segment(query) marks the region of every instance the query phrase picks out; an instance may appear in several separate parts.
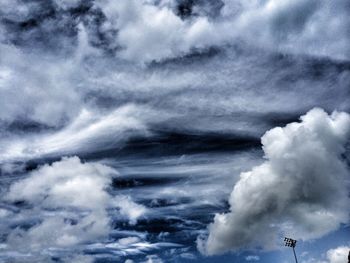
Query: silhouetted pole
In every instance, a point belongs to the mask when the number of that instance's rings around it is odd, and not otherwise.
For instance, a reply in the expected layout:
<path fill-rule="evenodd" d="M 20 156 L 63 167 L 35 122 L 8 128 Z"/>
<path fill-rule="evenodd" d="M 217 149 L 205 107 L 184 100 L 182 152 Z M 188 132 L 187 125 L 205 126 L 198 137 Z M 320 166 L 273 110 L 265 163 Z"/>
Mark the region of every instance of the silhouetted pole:
<path fill-rule="evenodd" d="M 285 243 L 285 246 L 292 247 L 294 256 L 295 258 L 296 263 L 298 263 L 297 258 L 295 251 L 296 241 L 297 243 L 297 241 L 290 238 L 285 237 L 284 239 Z"/>
<path fill-rule="evenodd" d="M 350 252 L 349 250 L 348 259 L 348 263 L 350 263 Z"/>
<path fill-rule="evenodd" d="M 298 263 L 295 251 L 295 248 L 293 246 L 292 249 L 293 247 L 293 251 L 296 263 Z"/>

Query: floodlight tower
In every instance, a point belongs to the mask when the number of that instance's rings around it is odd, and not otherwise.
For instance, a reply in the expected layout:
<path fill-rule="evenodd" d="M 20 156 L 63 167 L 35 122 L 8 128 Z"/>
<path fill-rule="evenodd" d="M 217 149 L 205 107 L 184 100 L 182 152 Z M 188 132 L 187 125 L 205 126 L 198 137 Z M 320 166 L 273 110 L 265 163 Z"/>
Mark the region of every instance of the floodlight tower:
<path fill-rule="evenodd" d="M 290 238 L 285 237 L 284 239 L 285 243 L 285 246 L 292 247 L 296 263 L 298 263 L 296 255 L 295 250 L 296 243 L 297 241 Z"/>

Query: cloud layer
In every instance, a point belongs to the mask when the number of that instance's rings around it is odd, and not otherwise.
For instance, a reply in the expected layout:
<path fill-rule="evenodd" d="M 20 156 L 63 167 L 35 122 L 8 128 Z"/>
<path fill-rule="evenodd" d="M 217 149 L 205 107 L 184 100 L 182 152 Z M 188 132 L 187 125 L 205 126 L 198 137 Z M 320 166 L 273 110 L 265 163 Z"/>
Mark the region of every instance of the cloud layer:
<path fill-rule="evenodd" d="M 348 30 L 350 20 L 348 16 L 349 8 L 347 0 L 323 1 L 310 0 L 284 1 L 273 0 L 248 2 L 240 0 L 207 1 L 201 0 L 188 1 L 182 0 L 126 0 L 114 1 L 110 0 L 70 1 L 63 0 L 39 1 L 14 1 L 2 0 L 0 13 L 3 18 L 0 29 L 4 32 L 2 37 L 7 40 L 26 45 L 38 44 L 42 47 L 60 48 L 62 45 L 71 48 L 75 41 L 76 35 L 82 23 L 86 29 L 88 44 L 102 50 L 114 51 L 117 57 L 138 62 L 149 62 L 184 56 L 193 52 L 206 51 L 208 48 L 236 44 L 243 40 L 249 45 L 285 52 L 329 57 L 348 60 L 350 56 L 348 44 L 350 36 Z M 55 35 L 57 41 L 52 41 Z"/>
<path fill-rule="evenodd" d="M 106 27 L 114 27 L 118 32 L 116 40 L 122 48 L 120 55 L 127 59 L 135 61 L 149 61 L 182 56 L 197 50 L 204 50 L 210 47 L 236 43 L 238 39 L 243 39 L 249 45 L 288 52 L 331 57 L 339 59 L 350 59 L 350 51 L 348 44 L 350 37 L 348 30 L 350 20 L 348 16 L 349 6 L 346 0 L 341 0 L 326 2 L 304 0 L 292 1 L 286 0 L 282 1 L 274 0 L 249 2 L 238 0 L 227 0 L 216 6 L 208 6 L 210 1 L 120 1 L 116 2 L 104 0 L 95 2 L 107 17 Z M 178 15 L 178 8 L 184 5 L 190 18 L 184 19 Z M 209 9 L 218 10 L 214 17 L 204 11 Z"/>
<path fill-rule="evenodd" d="M 95 257 L 118 261 L 128 258 L 135 261 L 166 259 L 192 258 L 196 255 L 195 240 L 212 220 L 215 213 L 227 211 L 227 198 L 240 173 L 262 163 L 258 140 L 266 130 L 288 123 L 315 106 L 329 111 L 350 111 L 349 24 L 349 0 L 320 1 L 307 0 L 80 0 L 0 0 L 0 195 L 0 243 L 0 261 L 40 254 L 43 262 L 58 260 L 71 262 L 90 261 Z M 338 193 L 333 197 L 343 201 L 343 190 L 333 179 L 325 178 L 325 172 L 343 174 L 338 156 L 343 149 L 332 149 L 325 141 L 332 136 L 316 129 L 315 138 L 308 133 L 298 134 L 306 148 L 318 149 L 308 154 L 323 165 L 315 171 L 296 157 L 278 159 L 271 152 L 300 152 L 300 156 L 307 155 L 298 140 L 292 139 L 291 146 L 268 150 L 269 140 L 293 137 L 294 131 L 287 132 L 285 127 L 281 135 L 265 136 L 266 156 L 271 159 L 250 173 L 254 179 L 256 174 L 267 174 L 268 181 L 251 179 L 244 175 L 237 187 L 241 195 L 231 198 L 245 204 L 232 206 L 242 210 L 242 219 L 229 215 L 220 217 L 234 220 L 243 225 L 243 220 L 258 220 L 252 226 L 267 240 L 261 226 L 265 224 L 273 235 L 291 229 L 300 222 L 299 232 L 309 233 L 309 237 L 321 235 L 345 220 L 340 211 L 342 202 L 334 206 L 329 194 L 331 188 Z M 290 176 L 294 171 L 293 161 L 302 170 L 312 170 L 305 183 L 297 176 Z M 241 244 L 226 242 L 229 246 L 248 247 L 254 231 L 247 230 Z M 324 155 L 333 154 L 333 158 L 323 161 L 317 140 L 326 144 Z M 287 194 L 281 201 L 279 191 L 263 191 L 277 185 Z M 312 181 L 326 194 L 321 196 L 313 191 Z M 279 174 L 285 171 L 276 163 L 283 163 L 287 174 L 282 180 Z M 341 117 L 335 116 L 318 118 L 320 122 L 328 117 L 334 122 Z M 245 184 L 257 193 L 245 192 Z M 315 228 L 314 217 L 323 224 Z M 255 204 L 245 200 L 250 193 Z M 244 205 L 258 212 L 244 211 Z M 276 221 L 268 224 L 270 213 Z M 26 261 L 40 262 L 36 256 Z M 254 260 L 256 255 L 247 255 L 247 259 Z M 335 220 L 326 221 L 327 216 L 334 216 Z M 312 174 L 319 171 L 319 181 Z M 118 167 L 119 175 L 110 167 Z"/>
<path fill-rule="evenodd" d="M 240 179 L 234 187 L 229 200 L 231 212 L 223 214 L 216 214 L 214 221 L 209 227 L 209 235 L 207 239 L 199 239 L 198 247 L 204 254 L 216 254 L 231 250 L 259 247 L 267 249 L 274 247 L 279 238 L 285 235 L 304 240 L 318 238 L 338 228 L 341 223 L 347 223 L 349 219 L 349 212 L 348 181 L 349 172 L 341 157 L 345 150 L 345 146 L 350 135 L 350 116 L 346 113 L 333 112 L 330 116 L 321 109 L 313 109 L 301 118 L 301 123 L 292 123 L 283 128 L 275 128 L 267 132 L 262 138 L 263 149 L 265 154 L 266 161 L 248 172 L 242 173 Z"/>
<path fill-rule="evenodd" d="M 330 110 L 348 110 L 350 73 L 346 64 L 325 60 L 309 60 L 304 57 L 287 57 L 277 58 L 269 52 L 313 52 L 332 56 L 344 51 L 341 43 L 347 43 L 347 33 L 343 32 L 349 18 L 344 15 L 347 6 L 340 0 L 334 1 L 332 7 L 313 1 L 258 1 L 249 4 L 237 0 L 217 2 L 200 0 L 192 1 L 126 1 L 97 0 L 93 1 L 42 1 L 2 0 L 0 28 L 2 32 L 0 43 L 0 145 L 1 149 L 0 159 L 7 160 L 76 154 L 98 148 L 118 147 L 131 137 L 148 135 L 149 130 L 162 128 L 198 132 L 235 133 L 259 137 L 266 130 L 274 126 L 269 123 L 277 118 L 289 118 L 317 106 Z M 191 11 L 186 15 L 179 15 L 179 8 L 182 4 Z M 339 36 L 323 40 L 326 35 L 321 29 Z M 208 51 L 212 46 L 223 52 Z M 311 38 L 304 43 L 302 34 Z M 315 31 L 312 35 L 307 31 L 308 27 Z M 326 29 L 332 25 L 340 25 L 333 29 Z M 154 60 L 161 63 L 150 64 Z"/>

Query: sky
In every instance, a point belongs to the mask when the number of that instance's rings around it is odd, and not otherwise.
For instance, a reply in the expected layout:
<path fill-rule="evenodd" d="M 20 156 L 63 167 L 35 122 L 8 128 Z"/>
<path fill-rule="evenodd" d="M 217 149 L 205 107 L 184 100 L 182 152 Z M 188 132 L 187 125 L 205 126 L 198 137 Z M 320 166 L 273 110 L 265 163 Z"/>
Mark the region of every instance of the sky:
<path fill-rule="evenodd" d="M 346 262 L 350 247 L 350 44 L 350 6 L 348 0 L 216 0 L 0 0 L 0 262 L 70 262 L 81 263 L 104 262 L 276 262 L 285 263 L 294 261 L 293 250 L 284 246 L 284 236 L 297 240 L 296 253 L 300 263 L 335 263 Z"/>

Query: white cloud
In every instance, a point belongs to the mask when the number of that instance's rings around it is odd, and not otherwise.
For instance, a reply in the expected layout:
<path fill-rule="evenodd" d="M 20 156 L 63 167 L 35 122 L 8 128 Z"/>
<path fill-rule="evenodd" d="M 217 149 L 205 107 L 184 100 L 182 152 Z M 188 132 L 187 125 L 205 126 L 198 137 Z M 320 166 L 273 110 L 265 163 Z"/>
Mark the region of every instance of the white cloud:
<path fill-rule="evenodd" d="M 60 8 L 65 9 L 74 8 L 80 5 L 78 4 L 81 4 L 81 0 L 54 0 L 53 2 Z"/>
<path fill-rule="evenodd" d="M 100 0 L 95 2 L 95 5 L 101 8 L 107 18 L 104 28 L 109 29 L 113 28 L 118 30 L 118 36 L 115 40 L 123 49 L 117 54 L 126 59 L 141 62 L 157 61 L 180 56 L 190 53 L 195 49 L 201 50 L 213 46 L 222 46 L 228 43 L 236 43 L 238 38 L 247 41 L 250 45 L 287 52 L 325 56 L 341 59 L 348 59 L 350 55 L 350 49 L 347 44 L 349 40 L 347 29 L 350 24 L 350 19 L 347 14 L 347 0 L 336 0 L 331 3 L 312 0 L 301 0 L 295 1 L 285 0 L 281 1 L 277 0 L 259 1 L 226 0 L 219 16 L 212 18 L 206 11 L 206 2 L 201 3 L 197 2 L 193 7 L 193 12 L 198 15 L 184 20 L 176 15 L 175 7 L 177 1 L 130 1 L 124 0 L 120 1 Z"/>
<path fill-rule="evenodd" d="M 50 131 L 46 132 L 42 132 L 39 136 L 30 136 L 24 139 L 18 137 L 13 141 L 4 142 L 2 155 L 2 159 L 21 158 L 33 158 L 59 154 L 64 155 L 75 153 L 94 151 L 97 147 L 100 149 L 107 149 L 121 144 L 126 141 L 131 137 L 138 135 L 148 135 L 148 130 L 146 125 L 147 119 L 154 117 L 155 113 L 147 108 L 131 104 L 120 107 L 111 112 L 107 113 L 91 111 L 93 110 L 82 109 L 79 115 L 69 124 L 65 127 L 55 132 Z"/>
<path fill-rule="evenodd" d="M 341 223 L 347 223 L 349 219 L 349 208 L 348 187 L 346 179 L 349 173 L 341 157 L 345 150 L 344 146 L 350 136 L 350 116 L 346 113 L 335 112 L 330 116 L 321 109 L 313 109 L 301 118 L 301 123 L 292 123 L 283 128 L 278 127 L 267 132 L 261 139 L 267 161 L 248 172 L 242 173 L 240 180 L 236 183 L 229 199 L 230 207 L 230 212 L 223 214 L 216 214 L 214 221 L 209 227 L 209 237 L 205 240 L 199 239 L 198 247 L 203 253 L 214 254 L 250 247 L 260 246 L 264 248 L 273 248 L 279 238 L 285 235 L 304 240 L 320 237 L 338 228 Z"/>
<path fill-rule="evenodd" d="M 260 259 L 260 257 L 256 255 L 248 255 L 250 256 L 246 256 L 245 259 L 247 261 L 259 261 Z"/>
<path fill-rule="evenodd" d="M 150 256 L 146 256 L 147 260 L 141 263 L 163 263 L 164 261 L 156 255 L 148 255 Z"/>
<path fill-rule="evenodd" d="M 326 253 L 322 253 L 322 257 L 321 258 L 309 257 L 308 259 L 308 252 L 305 252 L 300 256 L 303 257 L 302 263 L 346 263 L 349 255 L 350 250 L 350 246 L 340 246 L 335 248 L 329 249 Z"/>
<path fill-rule="evenodd" d="M 125 237 L 127 238 L 122 238 L 118 240 L 118 243 L 121 245 L 126 246 L 131 244 L 136 243 L 140 241 L 140 238 L 136 237 Z"/>
<path fill-rule="evenodd" d="M 331 249 L 327 251 L 327 258 L 329 262 L 330 263 L 343 263 L 347 262 L 348 256 L 350 252 L 350 247 L 348 246 L 341 246 L 334 249 Z"/>
<path fill-rule="evenodd" d="M 20 120 L 28 122 L 35 122 L 54 127 L 59 127 L 71 118 L 75 117 L 79 112 L 81 102 L 81 98 L 76 89 L 76 83 L 73 77 L 79 75 L 77 65 L 71 60 L 47 59 L 39 58 L 34 54 L 27 54 L 16 47 L 0 43 L 0 50 L 1 54 L 0 63 L 0 121 L 8 122 L 10 123 L 15 120 Z"/>
<path fill-rule="evenodd" d="M 88 1 L 74 0 L 32 1 L 0 0 L 0 16 L 11 23 L 0 23 L 0 120 L 1 124 L 0 155 L 1 162 L 80 153 L 103 150 L 108 147 L 116 147 L 134 135 L 146 136 L 149 128 L 193 132 L 197 134 L 211 132 L 259 134 L 271 120 L 265 120 L 265 113 L 297 112 L 316 104 L 331 108 L 346 108 L 348 74 L 344 71 L 340 75 L 332 69 L 321 70 L 323 76 L 314 81 L 300 74 L 304 64 L 296 70 L 297 85 L 286 84 L 285 90 L 273 87 L 293 75 L 297 66 L 280 70 L 269 59 L 249 50 L 249 56 L 237 54 L 234 48 L 213 58 L 181 66 L 177 63 L 163 64 L 159 67 L 142 68 L 120 61 L 118 57 L 139 62 L 159 60 L 181 56 L 191 53 L 193 49 L 202 49 L 227 43 L 237 43 L 235 38 L 241 38 L 252 45 L 291 52 L 346 58 L 348 47 L 348 9 L 343 8 L 346 0 L 315 4 L 315 1 L 227 1 L 220 17 L 209 16 L 201 9 L 198 16 L 181 19 L 173 13 L 177 0 L 92 1 L 96 5 L 85 14 L 84 8 L 66 11 Z M 36 189 L 32 196 L 21 192 L 22 197 L 32 203 L 39 202 L 42 209 L 62 209 L 68 212 L 53 218 L 52 214 L 39 215 L 41 222 L 23 235 L 34 243 L 63 245 L 83 242 L 77 236 L 85 236 L 80 227 L 101 218 L 107 218 L 89 230 L 91 236 L 104 232 L 109 217 L 105 213 L 105 208 L 98 210 L 92 205 L 100 203 L 118 207 L 118 213 L 132 224 L 145 213 L 145 208 L 124 196 L 111 197 L 105 190 L 98 191 L 93 195 L 81 193 L 73 184 L 95 184 L 98 188 L 110 180 L 102 177 L 98 180 L 93 177 L 84 179 L 77 176 L 61 178 L 64 183 L 52 179 L 52 184 L 44 190 L 36 176 L 40 170 L 31 173 L 33 182 L 26 181 L 22 186 Z M 218 204 L 229 187 L 222 191 L 222 182 L 214 177 L 195 186 L 188 184 L 181 189 L 177 186 L 163 187 L 160 192 L 149 190 L 149 196 L 156 197 L 160 194 L 177 202 L 180 196 L 193 196 L 204 203 Z M 24 166 L 14 163 L 1 164 L 1 172 L 9 174 L 21 172 Z M 49 227 L 62 228 L 66 235 L 61 239 L 54 233 L 50 236 L 44 236 Z M 101 40 L 103 44 L 92 47 L 91 42 L 96 35 L 109 36 Z M 116 49 L 117 60 L 103 52 L 105 46 Z M 76 210 L 90 210 L 90 217 L 83 213 L 69 212 L 68 202 Z M 35 132 L 22 129 L 22 125 L 34 125 Z M 193 189 L 202 190 L 207 184 L 213 184 L 198 196 Z M 57 42 L 60 50 L 51 50 L 50 41 Z M 13 214 L 1 209 L 0 216 L 8 218 Z M 28 23 L 28 29 L 17 28 L 21 22 Z M 68 217 L 79 225 L 69 224 L 62 217 Z M 100 16 L 96 6 L 101 8 L 106 17 Z M 222 173 L 228 173 L 220 162 Z M 108 35 L 109 30 L 117 33 Z M 42 212 L 34 209 L 33 214 Z M 46 238 L 38 239 L 39 234 Z M 267 86 L 260 87 L 261 82 Z"/>
<path fill-rule="evenodd" d="M 159 61 L 169 58 L 179 57 L 190 53 L 194 50 L 202 50 L 214 46 L 224 46 L 228 43 L 235 44 L 242 39 L 250 45 L 286 52 L 319 56 L 326 56 L 338 59 L 350 59 L 350 53 L 348 28 L 350 24 L 347 0 L 322 1 L 312 0 L 270 0 L 264 1 L 224 0 L 215 5 L 206 1 L 194 1 L 193 15 L 186 19 L 182 19 L 177 14 L 176 7 L 180 1 L 174 0 L 161 1 L 149 0 L 94 0 L 92 10 L 102 10 L 106 19 L 103 23 L 87 25 L 87 40 L 95 39 L 98 34 L 105 36 L 104 45 L 118 50 L 117 56 L 126 59 L 139 62 Z M 48 6 L 34 2 L 28 2 L 1 0 L 1 15 L 12 21 L 25 21 L 45 12 Z M 62 41 L 63 45 L 70 46 L 69 42 L 65 41 L 66 37 L 56 34 L 57 27 L 66 23 L 73 27 L 81 27 L 75 20 L 66 13 L 69 9 L 77 7 L 84 3 L 80 0 L 54 0 L 53 11 L 65 20 L 58 23 L 43 22 L 38 27 L 38 32 L 54 33 L 58 41 Z M 32 32 L 11 32 L 6 34 L 5 38 L 10 35 L 16 39 L 25 36 L 29 42 L 36 41 L 37 35 Z M 92 22 L 97 14 L 92 11 L 82 15 L 84 20 Z M 81 48 L 78 44 L 77 49 Z"/>
<path fill-rule="evenodd" d="M 119 207 L 120 211 L 119 211 L 122 216 L 124 216 L 129 219 L 129 223 L 132 224 L 136 224 L 137 219 L 146 213 L 146 211 L 147 211 L 145 207 L 132 201 L 130 197 L 126 196 L 117 196 L 113 199 L 113 204 L 114 202 L 115 206 Z"/>
<path fill-rule="evenodd" d="M 179 56 L 189 53 L 194 48 L 205 48 L 220 42 L 226 37 L 204 16 L 198 17 L 191 20 L 183 20 L 173 12 L 170 5 L 162 5 L 158 6 L 144 1 L 127 0 L 115 1 L 106 1 L 102 0 L 95 3 L 101 8 L 108 19 L 106 27 L 117 27 L 119 31 L 118 36 L 116 40 L 123 49 L 119 54 L 123 58 L 135 61 L 148 62 L 156 59 L 156 61 Z"/>
<path fill-rule="evenodd" d="M 70 205 L 85 209 L 93 209 L 97 207 L 105 207 L 109 197 L 105 189 L 108 185 L 110 181 L 109 174 L 116 174 L 116 171 L 106 166 L 97 163 L 91 164 L 88 163 L 82 164 L 78 157 L 65 158 L 58 162 L 55 162 L 51 165 L 45 165 L 33 173 L 28 177 L 12 185 L 7 197 L 10 200 L 25 200 L 34 203 L 40 203 L 45 207 L 60 207 Z"/>
<path fill-rule="evenodd" d="M 284 51 L 301 54 L 309 54 L 319 56 L 326 56 L 341 59 L 349 59 L 350 53 L 350 49 L 347 44 L 350 38 L 347 29 L 350 24 L 350 19 L 348 15 L 348 8 L 346 0 L 338 0 L 330 2 L 326 1 L 304 0 L 299 0 L 295 1 L 285 0 L 252 1 L 245 3 L 243 1 L 229 0 L 225 2 L 240 2 L 242 10 L 237 17 L 236 26 L 239 31 L 239 36 L 245 39 L 250 43 L 255 43 L 262 46 L 276 48 Z"/>
<path fill-rule="evenodd" d="M 246 58 L 234 55 L 218 57 L 202 66 L 184 70 L 180 67 L 151 70 L 135 67 L 121 61 L 109 63 L 112 59 L 104 57 L 97 47 L 92 48 L 90 44 L 92 31 L 96 30 L 91 24 L 75 21 L 72 25 L 75 29 L 74 46 L 62 45 L 62 52 L 68 52 L 71 56 L 54 53 L 44 54 L 42 50 L 29 51 L 21 46 L 11 45 L 6 41 L 0 44 L 0 121 L 2 128 L 35 127 L 36 131 L 52 128 L 34 136 L 16 136 L 12 133 L 5 139 L 0 139 L 1 159 L 20 159 L 41 157 L 49 154 L 58 155 L 75 154 L 92 149 L 116 146 L 120 141 L 127 140 L 130 135 L 143 133 L 150 122 L 168 119 L 167 125 L 172 125 L 172 117 L 177 117 L 180 128 L 213 131 L 258 134 L 266 127 L 259 117 L 247 121 L 243 111 L 255 116 L 257 112 L 271 113 L 303 110 L 317 104 L 329 109 L 336 105 L 343 109 L 347 107 L 347 73 L 342 73 L 336 78 L 332 69 L 323 71 L 325 77 L 320 80 L 310 80 L 302 75 L 297 75 L 298 80 L 295 86 L 284 89 L 273 88 L 278 83 L 289 75 L 291 70 L 299 70 L 303 67 L 279 70 L 268 61 L 261 62 L 271 64 L 272 68 L 260 69 L 259 55 Z M 139 61 L 160 60 L 185 54 L 194 49 L 228 42 L 235 43 L 231 38 L 241 36 L 258 45 L 269 46 L 288 41 L 289 37 L 274 41 L 275 19 L 282 14 L 297 16 L 304 9 L 312 14 L 327 10 L 323 3 L 314 10 L 314 1 L 257 1 L 248 5 L 237 1 L 226 1 L 227 6 L 236 6 L 234 14 L 223 10 L 221 18 L 212 18 L 202 15 L 183 20 L 174 14 L 175 1 L 102 1 L 95 1 L 95 8 L 100 7 L 106 16 L 105 25 L 119 31 L 113 41 L 125 47 L 117 50 L 117 55 Z M 12 13 L 18 8 L 25 11 L 20 16 L 27 19 L 38 16 L 45 8 L 38 2 L 32 7 L 28 2 L 2 0 L 0 4 L 5 7 L 0 12 Z M 235 125 L 231 126 L 231 118 L 216 120 L 217 126 L 210 123 L 217 114 L 229 115 L 238 112 L 240 116 L 235 118 Z M 256 85 L 269 78 L 270 74 L 274 76 L 266 87 L 272 87 L 273 92 L 262 92 Z M 292 28 L 296 19 L 287 19 L 286 28 L 280 35 Z M 342 1 L 338 0 L 329 12 L 341 11 Z M 338 88 L 335 92 L 327 87 L 335 82 Z M 343 24 L 338 15 L 330 18 L 338 20 L 333 24 Z M 299 31 L 291 30 L 291 35 L 297 34 L 295 39 L 300 40 Z M 326 35 L 315 33 L 309 42 L 316 38 Z M 342 52 L 343 48 L 335 48 L 334 54 Z M 94 19 L 93 14 L 88 13 L 86 19 Z M 197 114 L 209 116 L 207 118 L 196 118 Z M 295 93 L 308 93 L 301 98 Z M 220 92 L 214 92 L 213 86 L 220 88 Z M 303 13 L 310 21 L 315 18 Z M 319 49 L 312 44 L 312 51 Z M 344 42 L 338 39 L 334 45 Z M 50 30 L 56 29 L 53 22 Z M 342 39 L 346 34 L 337 34 Z M 257 17 L 268 20 L 261 22 Z M 129 101 L 135 104 L 125 106 Z M 299 46 L 293 42 L 292 48 Z M 326 53 L 328 48 L 321 48 Z M 69 3 L 64 0 L 56 2 Z M 80 2 L 71 0 L 72 4 Z M 329 19 L 330 14 L 324 18 Z M 60 38 L 58 33 L 54 36 Z"/>
<path fill-rule="evenodd" d="M 21 229 L 16 229 L 10 233 L 7 242 L 12 247 L 18 246 L 22 249 L 30 249 L 33 251 L 39 251 L 44 248 L 52 247 L 70 247 L 91 240 L 96 240 L 106 237 L 110 230 L 110 219 L 107 208 L 116 208 L 120 210 L 121 215 L 129 219 L 131 223 L 135 223 L 138 217 L 145 213 L 146 209 L 142 206 L 134 203 L 129 198 L 120 196 L 114 197 L 109 194 L 107 190 L 111 182 L 112 175 L 118 175 L 115 170 L 107 166 L 96 163 L 82 163 L 78 157 L 63 158 L 63 159 L 50 165 L 45 165 L 34 171 L 26 178 L 15 183 L 11 186 L 5 199 L 9 201 L 14 201 L 23 200 L 35 206 L 35 213 L 41 213 L 41 222 L 31 227 L 28 231 Z M 40 212 L 39 208 L 45 211 L 55 210 L 54 214 Z M 31 216 L 23 210 L 24 216 Z"/>

